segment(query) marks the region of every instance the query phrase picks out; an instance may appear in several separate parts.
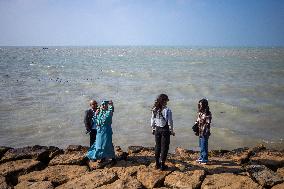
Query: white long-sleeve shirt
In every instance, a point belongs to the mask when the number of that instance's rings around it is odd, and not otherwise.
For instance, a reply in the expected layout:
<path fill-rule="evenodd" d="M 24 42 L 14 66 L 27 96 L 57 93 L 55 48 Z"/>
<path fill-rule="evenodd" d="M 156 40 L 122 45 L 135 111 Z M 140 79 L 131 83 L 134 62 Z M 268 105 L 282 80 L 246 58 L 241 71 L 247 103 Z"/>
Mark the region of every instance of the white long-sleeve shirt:
<path fill-rule="evenodd" d="M 154 111 L 152 111 L 151 121 L 151 125 L 152 129 L 155 129 L 157 127 L 164 127 L 166 124 L 166 122 L 169 126 L 170 131 L 173 131 L 173 125 L 172 112 L 169 108 L 165 107 L 162 111 L 162 115 L 163 115 L 162 117 L 158 111 L 156 117 L 154 115 Z"/>

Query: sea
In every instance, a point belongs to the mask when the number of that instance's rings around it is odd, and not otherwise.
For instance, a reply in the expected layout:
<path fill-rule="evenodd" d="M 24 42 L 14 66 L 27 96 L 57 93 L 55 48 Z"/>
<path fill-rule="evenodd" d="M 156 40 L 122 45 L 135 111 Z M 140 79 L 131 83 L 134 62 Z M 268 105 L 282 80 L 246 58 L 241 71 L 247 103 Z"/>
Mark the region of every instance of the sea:
<path fill-rule="evenodd" d="M 132 145 L 146 146 L 153 147 L 155 144 L 150 125 L 151 110 L 157 96 L 162 93 L 168 94 L 169 98 L 168 107 L 173 111 L 174 128 L 176 135 L 171 137 L 170 151 L 173 152 L 178 147 L 194 150 L 198 150 L 198 137 L 194 135 L 192 128 L 197 116 L 197 105 L 199 100 L 203 98 L 208 99 L 213 118 L 211 128 L 211 135 L 209 139 L 209 149 L 233 149 L 243 147 L 252 147 L 263 143 L 267 148 L 278 149 L 284 149 L 284 48 L 272 47 L 177 47 L 141 46 L 128 47 L 120 46 L 100 47 L 0 47 L 0 146 L 8 146 L 16 148 L 31 145 L 57 146 L 63 148 L 72 144 L 89 146 L 89 135 L 85 133 L 84 121 L 84 113 L 89 107 L 89 101 L 95 98 L 99 103 L 103 100 L 113 100 L 115 109 L 113 120 L 113 142 L 115 146 L 120 146 L 125 150 Z"/>

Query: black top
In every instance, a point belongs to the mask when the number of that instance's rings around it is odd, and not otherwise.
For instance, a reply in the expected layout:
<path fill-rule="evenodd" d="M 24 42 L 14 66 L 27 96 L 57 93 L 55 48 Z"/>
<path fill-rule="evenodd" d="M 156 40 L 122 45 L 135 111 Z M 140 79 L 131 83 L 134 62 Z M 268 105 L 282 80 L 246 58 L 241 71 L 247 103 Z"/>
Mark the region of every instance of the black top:
<path fill-rule="evenodd" d="M 93 122 L 92 121 L 93 116 L 95 113 L 96 112 L 92 109 L 89 109 L 85 111 L 84 123 L 86 128 L 86 130 L 91 130 Z"/>

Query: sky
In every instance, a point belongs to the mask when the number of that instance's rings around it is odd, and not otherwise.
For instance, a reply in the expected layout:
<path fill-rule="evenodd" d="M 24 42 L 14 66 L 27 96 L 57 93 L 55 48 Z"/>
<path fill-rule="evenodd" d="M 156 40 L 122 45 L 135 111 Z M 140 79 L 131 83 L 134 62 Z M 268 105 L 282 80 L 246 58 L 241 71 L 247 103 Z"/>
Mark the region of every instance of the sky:
<path fill-rule="evenodd" d="M 284 46 L 284 0 L 0 0 L 0 46 L 115 46 L 119 45 L 124 46 L 140 45 L 175 46 Z"/>

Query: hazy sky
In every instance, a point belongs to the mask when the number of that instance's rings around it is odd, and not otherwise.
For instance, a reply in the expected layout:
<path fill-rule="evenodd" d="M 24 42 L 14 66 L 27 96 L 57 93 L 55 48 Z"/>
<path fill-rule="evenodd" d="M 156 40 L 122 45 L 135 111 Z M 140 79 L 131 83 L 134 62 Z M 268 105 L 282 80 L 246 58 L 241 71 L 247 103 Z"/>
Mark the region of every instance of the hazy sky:
<path fill-rule="evenodd" d="M 284 0 L 0 0 L 0 46 L 15 45 L 23 45 L 27 46 L 34 45 L 93 45 L 97 46 L 106 45 L 175 45 L 198 46 L 284 46 Z"/>

